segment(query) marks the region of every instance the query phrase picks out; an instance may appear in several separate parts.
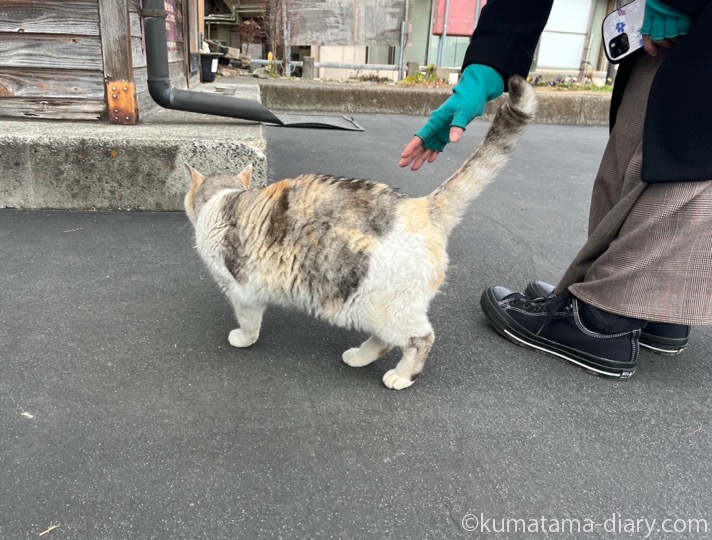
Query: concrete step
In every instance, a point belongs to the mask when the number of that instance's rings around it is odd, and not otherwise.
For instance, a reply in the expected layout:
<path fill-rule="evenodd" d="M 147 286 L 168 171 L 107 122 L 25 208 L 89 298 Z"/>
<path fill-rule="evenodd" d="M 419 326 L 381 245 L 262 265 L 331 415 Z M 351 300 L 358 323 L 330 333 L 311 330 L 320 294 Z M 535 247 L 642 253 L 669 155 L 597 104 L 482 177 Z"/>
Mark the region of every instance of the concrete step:
<path fill-rule="evenodd" d="M 0 207 L 29 208 L 135 210 L 170 211 L 183 209 L 183 199 L 189 184 L 185 162 L 205 173 L 241 170 L 248 162 L 254 165 L 254 180 L 257 185 L 265 185 L 267 178 L 266 142 L 265 129 L 261 124 L 222 117 L 167 110 L 158 107 L 151 111 L 135 126 L 120 126 L 94 122 L 20 120 L 16 121 L 0 121 L 0 168 L 3 172 L 3 180 L 0 184 Z M 259 89 L 255 83 L 242 88 L 236 96 L 259 100 Z M 200 90 L 213 91 L 208 85 Z"/>

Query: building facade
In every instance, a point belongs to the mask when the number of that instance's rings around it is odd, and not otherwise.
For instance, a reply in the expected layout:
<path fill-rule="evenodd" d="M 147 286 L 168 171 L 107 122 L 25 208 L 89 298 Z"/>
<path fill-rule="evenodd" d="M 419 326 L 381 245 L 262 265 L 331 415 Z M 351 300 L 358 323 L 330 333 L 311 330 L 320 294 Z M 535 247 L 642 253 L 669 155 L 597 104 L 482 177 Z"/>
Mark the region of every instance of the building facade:
<path fill-rule="evenodd" d="M 376 72 L 366 69 L 319 68 L 317 76 L 326 79 L 342 79 L 369 74 L 397 79 L 401 74 L 400 69 L 408 62 L 417 62 L 420 66 L 434 65 L 456 69 L 461 65 L 478 15 L 487 0 L 394 0 L 386 3 L 375 0 L 319 0 L 206 0 L 206 19 L 207 37 L 244 50 L 250 49 L 253 57 L 264 56 L 271 46 L 262 36 L 262 45 L 245 43 L 239 25 L 246 20 L 256 20 L 262 26 L 281 36 L 279 40 L 289 43 L 291 60 L 300 60 L 305 56 L 311 56 L 321 63 L 352 65 L 392 65 L 393 69 Z M 606 14 L 616 7 L 616 0 L 555 0 L 552 12 L 539 44 L 533 68 L 537 74 L 603 76 L 609 66 L 601 48 L 601 23 Z"/>

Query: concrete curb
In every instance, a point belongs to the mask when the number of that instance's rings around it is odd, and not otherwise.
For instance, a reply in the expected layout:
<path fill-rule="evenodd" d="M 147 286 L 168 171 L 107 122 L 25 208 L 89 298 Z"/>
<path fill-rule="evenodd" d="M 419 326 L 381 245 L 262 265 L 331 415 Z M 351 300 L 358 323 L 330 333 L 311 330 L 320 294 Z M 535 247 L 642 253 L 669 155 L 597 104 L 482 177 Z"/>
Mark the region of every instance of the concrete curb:
<path fill-rule="evenodd" d="M 215 173 L 217 169 L 238 171 L 248 163 L 253 163 L 258 183 L 264 184 L 267 176 L 266 147 L 263 140 L 249 143 L 224 140 L 182 140 L 163 135 L 138 140 L 120 135 L 94 132 L 90 134 L 81 132 L 59 138 L 28 135 L 0 137 L 0 167 L 5 171 L 4 180 L 0 185 L 0 207 L 90 210 L 108 209 L 119 210 L 175 211 L 183 209 L 183 199 L 189 185 L 189 179 L 184 164 L 188 163 L 202 171 Z"/>
<path fill-rule="evenodd" d="M 147 120 L 136 126 L 118 126 L 87 122 L 14 121 L 0 122 L 0 167 L 4 172 L 4 180 L 0 184 L 0 207 L 91 210 L 121 210 L 178 211 L 183 210 L 183 199 L 189 185 L 185 162 L 205 173 L 240 170 L 249 163 L 254 165 L 253 180 L 257 186 L 267 182 L 267 166 L 265 129 L 262 125 L 231 119 L 157 109 L 149 114 Z"/>
<path fill-rule="evenodd" d="M 316 111 L 350 113 L 422 115 L 426 116 L 439 107 L 451 94 L 451 89 L 405 88 L 371 85 L 297 82 L 277 79 L 258 80 L 262 102 L 267 108 L 275 110 Z M 603 126 L 608 125 L 608 111 L 610 104 L 610 94 L 601 94 L 590 92 L 546 91 L 538 91 L 539 105 L 536 122 L 546 124 L 583 125 Z M 491 117 L 500 102 L 496 100 L 488 105 L 486 119 Z"/>

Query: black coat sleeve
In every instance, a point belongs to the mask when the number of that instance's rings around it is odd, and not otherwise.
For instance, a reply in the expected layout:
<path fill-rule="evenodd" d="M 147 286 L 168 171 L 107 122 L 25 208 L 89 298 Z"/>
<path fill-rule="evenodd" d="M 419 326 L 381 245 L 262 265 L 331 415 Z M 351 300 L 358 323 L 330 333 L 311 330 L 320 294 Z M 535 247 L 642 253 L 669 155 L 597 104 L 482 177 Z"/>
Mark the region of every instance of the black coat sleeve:
<path fill-rule="evenodd" d="M 472 64 L 485 64 L 499 71 L 505 81 L 513 74 L 518 74 L 524 77 L 528 76 L 536 46 L 550 14 L 553 0 L 489 0 L 482 10 L 481 15 L 464 58 L 463 69 Z"/>

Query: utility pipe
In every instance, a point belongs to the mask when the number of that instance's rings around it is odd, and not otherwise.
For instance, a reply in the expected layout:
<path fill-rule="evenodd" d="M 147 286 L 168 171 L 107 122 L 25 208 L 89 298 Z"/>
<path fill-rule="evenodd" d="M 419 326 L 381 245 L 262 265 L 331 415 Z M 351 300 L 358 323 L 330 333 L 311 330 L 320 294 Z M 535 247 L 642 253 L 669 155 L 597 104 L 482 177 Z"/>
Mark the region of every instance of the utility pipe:
<path fill-rule="evenodd" d="M 443 25 L 443 29 L 438 43 L 437 60 L 437 66 L 442 67 L 443 56 L 444 48 L 444 43 L 447 37 L 448 24 L 450 5 L 450 0 L 445 0 L 445 9 Z"/>
<path fill-rule="evenodd" d="M 401 23 L 400 48 L 399 57 L 399 70 L 398 77 L 400 81 L 405 78 L 404 72 L 405 60 L 405 54 L 407 46 L 409 18 L 409 0 L 406 0 L 404 8 L 404 17 Z"/>
<path fill-rule="evenodd" d="M 173 87 L 169 74 L 166 28 L 165 23 L 166 14 L 163 0 L 143 0 L 143 8 L 141 14 L 144 20 L 144 35 L 145 39 L 149 93 L 155 102 L 162 107 L 170 109 L 257 121 L 282 125 L 284 123 L 260 103 L 256 101 L 213 94 L 183 90 Z"/>

